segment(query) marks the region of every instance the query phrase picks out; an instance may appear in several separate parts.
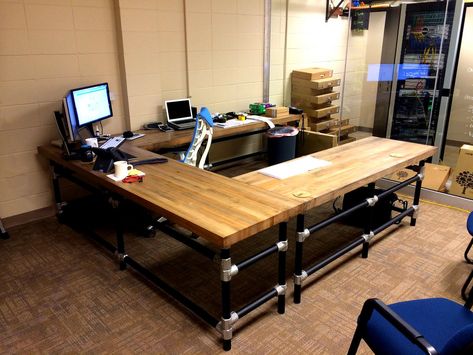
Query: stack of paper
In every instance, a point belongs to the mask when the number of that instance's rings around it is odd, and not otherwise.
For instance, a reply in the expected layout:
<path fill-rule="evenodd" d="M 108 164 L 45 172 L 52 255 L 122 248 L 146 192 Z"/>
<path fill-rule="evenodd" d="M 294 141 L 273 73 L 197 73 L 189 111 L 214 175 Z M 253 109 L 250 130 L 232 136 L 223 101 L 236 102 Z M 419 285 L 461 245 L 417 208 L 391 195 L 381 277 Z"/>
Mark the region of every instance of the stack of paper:
<path fill-rule="evenodd" d="M 259 173 L 278 179 L 285 179 L 294 176 L 302 174 L 312 170 L 320 168 L 325 167 L 332 164 L 331 162 L 319 159 L 310 156 L 306 156 L 275 165 L 259 170 Z"/>
<path fill-rule="evenodd" d="M 255 123 L 255 121 L 250 119 L 241 120 L 235 119 L 230 119 L 223 123 L 216 122 L 215 125 L 215 126 L 223 128 L 231 128 L 235 127 L 252 123 Z"/>

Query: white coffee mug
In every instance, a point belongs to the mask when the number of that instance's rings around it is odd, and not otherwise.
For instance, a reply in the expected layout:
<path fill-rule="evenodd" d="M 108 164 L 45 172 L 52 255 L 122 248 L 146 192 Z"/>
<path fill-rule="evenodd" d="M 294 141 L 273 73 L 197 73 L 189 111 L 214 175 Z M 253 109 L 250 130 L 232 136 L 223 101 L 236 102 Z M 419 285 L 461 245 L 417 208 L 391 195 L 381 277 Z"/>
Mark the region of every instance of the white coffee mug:
<path fill-rule="evenodd" d="M 125 178 L 126 176 L 127 178 L 128 172 L 129 170 L 133 169 L 133 166 L 125 161 L 118 161 L 114 162 L 114 174 L 115 178 L 120 179 L 120 180 Z"/>
<path fill-rule="evenodd" d="M 93 148 L 98 148 L 98 139 L 96 138 L 86 138 L 85 141 L 86 144 Z"/>

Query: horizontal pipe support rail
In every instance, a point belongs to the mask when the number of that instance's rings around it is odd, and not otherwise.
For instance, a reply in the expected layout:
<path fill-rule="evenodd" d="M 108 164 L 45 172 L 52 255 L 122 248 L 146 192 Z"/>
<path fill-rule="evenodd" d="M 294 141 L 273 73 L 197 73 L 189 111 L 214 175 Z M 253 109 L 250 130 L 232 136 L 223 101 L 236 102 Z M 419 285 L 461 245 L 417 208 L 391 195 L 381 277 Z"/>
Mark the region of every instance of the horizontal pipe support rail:
<path fill-rule="evenodd" d="M 365 200 L 359 204 L 354 206 L 347 210 L 343 211 L 340 213 L 326 219 L 308 228 L 308 229 L 311 235 L 312 234 L 339 220 L 355 212 L 356 211 L 366 207 L 368 207 L 369 204 L 367 200 Z"/>
<path fill-rule="evenodd" d="M 117 252 L 117 248 L 112 244 L 95 233 L 91 231 L 89 231 L 88 236 L 95 242 L 96 242 L 109 251 L 114 254 L 118 253 Z"/>
<path fill-rule="evenodd" d="M 351 242 L 345 246 L 336 251 L 320 262 L 305 270 L 308 276 L 321 269 L 336 260 L 340 257 L 352 250 L 358 246 L 363 244 L 366 240 L 362 235 L 355 240 Z"/>
<path fill-rule="evenodd" d="M 120 256 L 122 259 L 121 261 L 133 267 L 135 270 L 157 286 L 166 293 L 173 297 L 183 305 L 213 327 L 217 326 L 218 320 L 192 301 L 154 274 L 129 256 L 125 254 Z M 92 240 L 98 243 L 112 253 L 117 255 L 117 248 L 107 241 L 93 232 L 89 232 L 88 235 Z"/>
<path fill-rule="evenodd" d="M 422 179 L 423 175 L 418 174 L 413 177 L 406 180 L 386 190 L 379 194 L 378 197 L 380 199 L 384 198 L 408 185 L 412 183 L 412 182 L 416 182 Z"/>
<path fill-rule="evenodd" d="M 375 235 L 379 234 L 382 231 L 392 225 L 400 221 L 404 218 L 414 213 L 418 209 L 414 207 L 410 207 L 390 220 L 384 224 L 375 229 L 368 235 L 363 235 L 359 237 L 333 253 L 324 259 L 320 262 L 304 270 L 307 275 L 311 275 L 317 271 L 328 265 L 342 256 L 355 248 L 363 243 L 371 241 Z"/>
<path fill-rule="evenodd" d="M 370 206 L 370 201 L 374 205 L 375 203 L 388 196 L 394 192 L 412 183 L 417 181 L 422 180 L 422 174 L 419 174 L 407 180 L 406 180 L 387 190 L 386 190 L 379 194 L 365 200 L 357 205 L 354 206 L 349 209 L 342 212 L 326 219 L 308 228 L 310 235 L 341 219 L 352 214 L 360 209 Z M 375 201 L 374 203 L 371 201 Z"/>
<path fill-rule="evenodd" d="M 278 245 L 274 245 L 270 247 L 255 255 L 250 257 L 245 260 L 241 261 L 241 262 L 236 264 L 237 269 L 240 271 L 248 267 L 267 256 L 272 254 L 278 251 Z"/>
<path fill-rule="evenodd" d="M 379 233 L 390 226 L 400 221 L 405 217 L 415 213 L 416 209 L 412 206 L 408 208 L 408 209 L 401 213 L 396 216 L 384 224 L 373 230 L 373 232 L 375 235 Z"/>
<path fill-rule="evenodd" d="M 257 299 L 249 303 L 240 309 L 236 311 L 237 314 L 239 318 L 241 318 L 273 298 L 277 297 L 278 296 L 278 292 L 276 288 L 274 288 L 267 292 Z"/>
<path fill-rule="evenodd" d="M 161 279 L 156 275 L 137 262 L 127 255 L 124 258 L 124 262 L 129 265 L 145 277 L 152 282 L 162 290 L 174 298 L 187 308 L 198 316 L 203 320 L 213 327 L 216 327 L 219 322 L 216 318 L 211 315 L 206 311 Z"/>
<path fill-rule="evenodd" d="M 165 233 L 169 236 L 187 246 L 204 256 L 212 260 L 215 260 L 218 253 L 209 248 L 208 248 L 197 241 L 183 234 L 177 230 L 166 224 L 160 222 L 152 224 L 161 231 Z"/>

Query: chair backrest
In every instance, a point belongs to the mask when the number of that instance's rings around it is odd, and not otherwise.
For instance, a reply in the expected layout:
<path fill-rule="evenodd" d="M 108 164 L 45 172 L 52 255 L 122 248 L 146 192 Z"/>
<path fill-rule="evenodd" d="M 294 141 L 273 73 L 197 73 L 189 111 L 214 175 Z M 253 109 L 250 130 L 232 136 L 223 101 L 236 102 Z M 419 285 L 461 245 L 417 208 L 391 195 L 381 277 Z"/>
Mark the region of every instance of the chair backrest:
<path fill-rule="evenodd" d="M 191 143 L 182 160 L 182 162 L 190 165 L 197 166 L 197 161 L 200 148 L 206 137 L 207 139 L 206 147 L 204 151 L 201 155 L 198 165 L 199 169 L 203 169 L 210 147 L 212 139 L 213 131 L 213 120 L 209 111 L 206 107 L 202 107 L 196 118 L 196 124 L 194 129 L 193 136 Z"/>
<path fill-rule="evenodd" d="M 473 212 L 470 212 L 470 213 L 467 219 L 467 229 L 469 233 L 473 238 Z"/>

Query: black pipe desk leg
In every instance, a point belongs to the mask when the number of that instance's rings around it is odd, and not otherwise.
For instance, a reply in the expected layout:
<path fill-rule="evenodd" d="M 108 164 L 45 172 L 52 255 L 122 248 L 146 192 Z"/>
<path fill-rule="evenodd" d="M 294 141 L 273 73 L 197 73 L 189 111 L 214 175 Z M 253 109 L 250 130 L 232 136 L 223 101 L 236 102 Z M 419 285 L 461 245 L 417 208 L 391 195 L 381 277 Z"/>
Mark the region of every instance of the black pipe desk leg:
<path fill-rule="evenodd" d="M 56 215 L 60 223 L 61 221 L 62 223 L 63 213 L 64 212 L 62 208 L 64 204 L 62 198 L 59 181 L 60 175 L 57 171 L 57 168 L 52 163 L 51 165 L 52 181 L 53 187 L 54 197 L 56 205 Z"/>
<path fill-rule="evenodd" d="M 228 260 L 231 265 L 230 253 L 230 249 L 221 249 L 221 294 L 222 316 L 222 328 L 221 330 L 223 338 L 223 350 L 227 351 L 231 350 L 232 328 L 226 330 L 224 324 L 231 319 L 231 278 L 224 277 L 225 271 L 224 264 L 224 260 Z"/>
<path fill-rule="evenodd" d="M 3 240 L 9 239 L 9 235 L 5 228 L 4 227 L 2 222 L 0 218 L 0 239 L 5 239 Z"/>
<path fill-rule="evenodd" d="M 422 183 L 423 178 L 417 181 L 416 184 L 413 202 L 413 206 L 418 206 L 415 208 L 418 208 L 419 204 L 421 191 Z M 424 174 L 424 169 L 425 161 L 423 160 L 419 162 L 419 174 Z M 416 223 L 416 212 L 415 210 L 413 214 L 411 217 L 410 225 L 415 227 Z"/>
<path fill-rule="evenodd" d="M 367 216 L 366 223 L 364 227 L 364 235 L 369 237 L 373 223 L 374 213 L 374 205 L 372 206 L 368 206 L 366 216 Z M 369 242 L 368 240 L 363 243 L 361 255 L 363 259 L 368 257 L 369 247 Z M 375 183 L 371 183 L 369 184 L 368 185 L 368 196 L 373 197 L 374 197 L 375 191 Z"/>
<path fill-rule="evenodd" d="M 284 289 L 284 293 L 278 294 L 278 314 L 285 314 L 285 301 L 286 279 L 286 271 L 287 237 L 287 224 L 288 223 L 284 222 L 279 224 L 279 242 L 283 245 L 279 248 L 278 257 L 278 285 Z"/>
<path fill-rule="evenodd" d="M 294 274 L 296 280 L 296 277 L 302 278 L 302 268 L 303 246 L 303 241 L 298 240 L 300 239 L 296 235 L 295 263 L 295 267 Z M 299 304 L 301 301 L 301 287 L 302 287 L 301 283 L 294 284 L 294 293 L 293 300 L 294 298 L 294 303 Z M 298 234 L 304 232 L 304 215 L 301 214 L 297 216 L 297 228 L 296 233 Z"/>
<path fill-rule="evenodd" d="M 117 246 L 117 250 L 119 261 L 119 266 L 120 270 L 126 270 L 126 263 L 125 259 L 126 255 L 125 252 L 124 237 L 124 233 L 123 218 L 121 204 L 119 200 L 112 199 L 111 202 L 113 208 L 114 214 L 116 232 Z"/>

